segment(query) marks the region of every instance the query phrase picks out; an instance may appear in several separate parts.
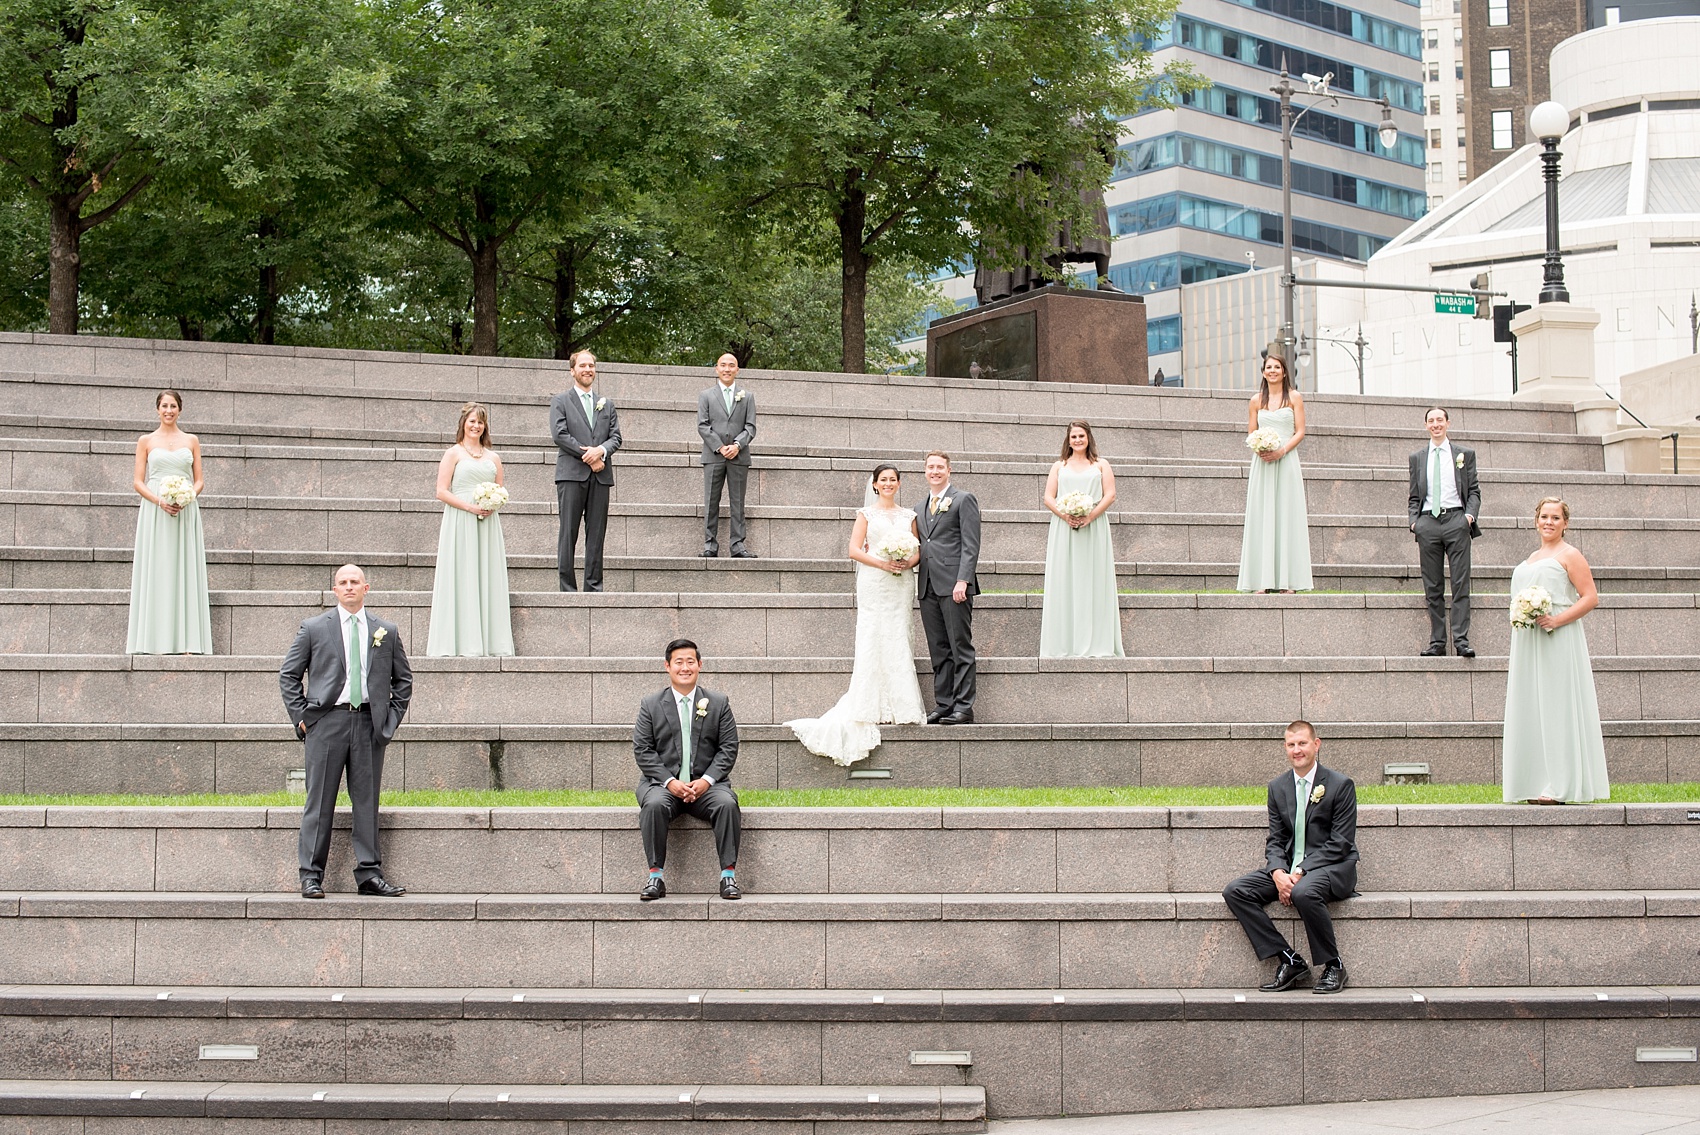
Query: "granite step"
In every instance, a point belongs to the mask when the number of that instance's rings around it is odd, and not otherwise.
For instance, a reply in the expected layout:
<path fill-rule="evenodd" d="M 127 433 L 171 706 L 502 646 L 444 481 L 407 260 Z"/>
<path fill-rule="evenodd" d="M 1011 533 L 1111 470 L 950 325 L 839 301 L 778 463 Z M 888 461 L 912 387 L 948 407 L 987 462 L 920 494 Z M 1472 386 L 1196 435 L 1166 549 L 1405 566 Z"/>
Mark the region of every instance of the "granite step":
<path fill-rule="evenodd" d="M 882 744 L 866 761 L 847 770 L 805 751 L 784 726 L 743 724 L 736 779 L 739 789 L 859 788 L 876 804 L 881 788 L 964 787 L 1242 785 L 1265 777 L 1286 723 L 1197 724 L 893 726 L 882 728 Z M 285 790 L 302 767 L 302 748 L 290 738 L 280 712 L 276 723 L 240 725 L 9 724 L 0 748 L 0 793 L 64 795 L 123 793 L 168 796 L 208 793 L 271 793 Z M 628 725 L 405 725 L 387 751 L 382 784 L 386 790 L 585 789 L 629 793 L 635 776 Z M 1500 722 L 1317 722 L 1327 748 L 1327 762 L 1365 785 L 1410 782 L 1414 769 L 1433 783 L 1498 784 L 1500 776 Z M 1700 783 L 1700 721 L 1607 721 L 1603 723 L 1608 767 L 1616 783 Z"/>
<path fill-rule="evenodd" d="M 1270 718 L 1380 722 L 1394 705 L 1411 720 L 1501 721 L 1503 716 L 1506 660 L 1502 657 L 1189 657 L 1100 659 L 1047 659 L 981 656 L 975 717 L 986 724 L 1223 723 L 1242 720 L 1249 705 Z M 277 666 L 287 642 L 277 641 L 257 656 L 0 655 L 0 720 L 17 724 L 250 724 L 280 719 Z M 415 685 L 407 719 L 410 724 L 629 725 L 638 702 L 662 683 L 659 657 L 421 658 L 414 642 Z M 704 683 L 729 695 L 742 723 L 773 724 L 822 713 L 837 701 L 850 680 L 850 658 L 739 658 L 720 653 L 714 633 L 695 635 L 707 659 Z M 1693 718 L 1693 655 L 1595 657 L 1593 667 L 1601 717 L 1621 721 L 1678 721 Z"/>
<path fill-rule="evenodd" d="M 257 550 L 334 549 L 353 558 L 369 552 L 430 553 L 437 547 L 444 506 L 438 501 L 413 498 L 249 497 L 208 494 L 200 506 L 208 546 Z M 139 501 L 131 492 L 35 492 L 0 490 L 0 543 L 28 546 L 116 547 L 133 542 Z M 1117 560 L 1207 563 L 1238 562 L 1243 536 L 1244 512 L 1202 513 L 1116 511 L 1112 517 L 1112 538 Z M 1700 560 L 1700 518 L 1626 517 L 1576 517 L 1566 537 L 1594 561 L 1627 565 L 1693 564 Z M 784 554 L 793 558 L 841 559 L 857 511 L 847 506 L 748 506 L 749 546 L 760 555 Z M 1308 525 L 1313 561 L 1325 564 L 1408 564 L 1415 559 L 1415 545 L 1404 515 L 1310 515 Z M 610 556 L 693 556 L 702 548 L 701 504 L 612 504 L 604 552 Z M 1048 538 L 1050 514 L 1036 508 L 983 511 L 983 555 L 993 560 L 1038 558 Z M 504 539 L 510 554 L 545 555 L 555 549 L 559 527 L 554 502 L 515 499 L 503 508 Z M 1472 554 L 1489 563 L 1519 563 L 1538 544 L 1531 519 L 1486 517 Z"/>
<path fill-rule="evenodd" d="M 716 560 L 687 556 L 606 556 L 605 583 L 614 592 L 841 593 L 853 591 L 854 578 L 844 557 L 802 559 L 777 557 L 735 561 L 725 554 Z M 24 589 L 129 588 L 132 550 L 128 545 L 69 547 L 0 545 L 0 586 Z M 348 556 L 343 550 L 251 550 L 213 547 L 207 551 L 210 585 L 219 590 L 304 591 L 321 589 Z M 1122 560 L 1116 566 L 1123 590 L 1173 592 L 1233 591 L 1237 580 L 1238 562 L 1184 563 Z M 1423 587 L 1413 545 L 1408 562 L 1387 564 L 1314 564 L 1313 573 L 1319 592 L 1420 594 Z M 1596 563 L 1591 566 L 1602 593 L 1694 592 L 1700 585 L 1700 567 L 1691 565 L 1639 566 Z M 374 604 L 388 591 L 430 590 L 434 579 L 435 553 L 364 552 L 359 556 L 374 586 Z M 1044 587 L 1044 561 L 981 559 L 978 572 L 984 592 L 1038 592 Z M 515 591 L 550 591 L 557 586 L 555 555 L 509 552 L 509 586 Z M 1478 595 L 1507 594 L 1513 563 L 1488 563 L 1478 554 L 1472 565 L 1473 588 Z"/>
<path fill-rule="evenodd" d="M 132 1080 L 0 1080 L 0 1115 L 26 1117 L 129 1117 L 124 1130 L 170 1133 L 205 1130 L 298 1133 L 307 1120 L 328 1135 L 370 1130 L 373 1123 L 404 1123 L 412 1131 L 429 1122 L 431 1131 L 537 1130 L 537 1123 L 619 1124 L 619 1131 L 643 1135 L 698 1125 L 707 1130 L 772 1132 L 793 1135 L 800 1131 L 877 1131 L 887 1127 L 903 1133 L 984 1132 L 986 1105 L 984 1090 L 967 1086 L 920 1088 L 880 1085 L 813 1087 L 715 1084 L 581 1085 L 351 1083 L 337 1080 L 310 1083 L 183 1082 Z M 30 1132 L 50 1129 L 45 1125 L 4 1128 Z"/>
<path fill-rule="evenodd" d="M 22 892 L 1 897 L 0 984 L 221 985 L 394 988 L 481 986 L 521 990 L 532 987 L 666 988 L 676 984 L 681 957 L 702 986 L 740 989 L 945 989 L 1252 988 L 1267 976 L 1217 892 L 766 894 L 752 886 L 739 903 L 685 891 L 651 904 L 637 900 L 638 867 L 629 894 L 412 893 L 394 901 L 342 895 L 311 903 L 292 892 Z M 1700 891 L 1582 890 L 1570 885 L 1555 891 L 1365 891 L 1331 906 L 1342 955 L 1362 987 L 1700 984 L 1694 941 L 1700 932 Z M 1302 927 L 1284 910 L 1272 913 L 1289 940 L 1303 940 Z"/>
<path fill-rule="evenodd" d="M 419 893 L 486 891 L 547 901 L 575 894 L 607 918 L 771 921 L 790 899 L 824 917 L 1016 921 L 1045 913 L 1057 895 L 1071 895 L 1067 921 L 1117 920 L 1116 895 L 1139 892 L 1215 894 L 1229 880 L 1262 862 L 1267 809 L 1250 807 L 975 807 L 745 808 L 739 874 L 751 902 L 707 901 L 720 876 L 708 828 L 693 819 L 675 823 L 668 864 L 670 887 L 684 897 L 653 905 L 635 901 L 644 865 L 635 807 L 451 807 L 383 809 L 386 871 Z M 457 920 L 478 918 L 477 901 L 463 897 L 392 902 L 312 903 L 294 898 L 300 807 L 78 807 L 31 805 L 0 808 L 0 890 L 13 896 L 0 911 L 15 916 L 21 892 L 88 892 L 88 901 L 175 903 L 155 896 L 168 892 L 226 892 L 220 916 L 242 917 L 249 903 L 282 905 L 288 918 L 418 918 L 452 899 Z M 1554 808 L 1519 805 L 1359 805 L 1360 889 L 1417 896 L 1466 891 L 1488 904 L 1567 886 L 1577 891 L 1700 892 L 1700 804 L 1607 804 Z M 340 812 L 325 882 L 334 893 L 352 892 L 346 812 Z M 1169 898 L 1136 902 L 1140 920 L 1180 917 Z M 993 914 L 970 898 L 943 900 L 946 893 L 1004 904 Z M 1376 917 L 1412 917 L 1382 903 Z M 522 912 L 526 898 L 516 897 L 504 909 Z M 1278 763 L 1265 757 L 1259 775 Z"/>
<path fill-rule="evenodd" d="M 850 593 L 705 592 L 568 594 L 551 591 L 512 591 L 510 613 L 518 656 L 598 657 L 629 652 L 641 643 L 661 644 L 685 634 L 713 637 L 717 655 L 776 658 L 854 655 L 856 600 Z M 1428 616 L 1422 595 L 1222 595 L 1183 593 L 1120 595 L 1121 637 L 1126 654 L 1139 657 L 1168 657 L 1179 642 L 1208 655 L 1331 657 L 1376 655 L 1403 641 L 1413 654 L 1428 642 Z M 29 654 L 108 653 L 126 642 L 129 589 L 15 589 L 0 590 L 0 651 Z M 1689 593 L 1607 595 L 1583 624 L 1591 655 L 1700 655 L 1700 595 Z M 288 644 L 301 620 L 336 603 L 330 592 L 314 591 L 212 591 L 210 598 L 215 653 L 249 652 L 257 644 Z M 986 594 L 975 600 L 975 647 L 989 656 L 1038 656 L 1044 594 Z M 391 591 L 372 596 L 372 607 L 395 623 L 415 655 L 429 642 L 431 591 Z M 1484 655 L 1506 654 L 1511 634 L 1504 595 L 1476 592 L 1472 643 Z M 916 657 L 926 657 L 926 638 L 917 608 L 911 632 Z"/>
<path fill-rule="evenodd" d="M 1303 1098 L 1397 1094 L 1421 1073 L 1426 1093 L 1452 1092 L 1479 1076 L 1504 1077 L 1499 1083 L 1567 1087 L 1694 1082 L 1693 1066 L 1636 1062 L 1637 1048 L 1689 1044 L 1700 1013 L 1700 989 L 1692 986 L 1355 988 L 1329 999 L 1235 989 L 966 990 L 486 989 L 17 986 L 0 990 L 0 1045 L 13 1076 L 105 1082 L 218 1082 L 237 1068 L 249 1083 L 314 1083 L 331 1098 L 362 1082 L 602 1086 L 621 1079 L 804 1087 L 874 1076 L 886 1087 L 860 1089 L 884 1098 L 893 1090 L 981 1090 L 988 1118 L 1255 1104 L 1268 1098 L 1256 1071 L 1270 1049 L 1289 1051 L 1300 1034 L 1307 1067 Z M 1319 1055 L 1344 1043 L 1356 1045 L 1362 1057 L 1344 1066 Z M 203 1046 L 248 1046 L 240 1062 L 203 1056 Z M 912 1063 L 927 1053 L 954 1053 L 965 1066 Z M 10 1098 L 42 1084 L 0 1084 L 0 1098 Z"/>

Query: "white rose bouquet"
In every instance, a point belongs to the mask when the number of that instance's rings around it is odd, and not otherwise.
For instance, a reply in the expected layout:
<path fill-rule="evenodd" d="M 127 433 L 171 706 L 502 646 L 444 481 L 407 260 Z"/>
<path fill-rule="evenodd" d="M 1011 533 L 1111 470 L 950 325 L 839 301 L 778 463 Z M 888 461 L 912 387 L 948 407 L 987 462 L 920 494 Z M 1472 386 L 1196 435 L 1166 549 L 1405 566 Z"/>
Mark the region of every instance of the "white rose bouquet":
<path fill-rule="evenodd" d="M 883 538 L 872 548 L 873 554 L 892 563 L 900 563 L 909 559 L 919 550 L 919 540 L 910 532 L 899 532 Z"/>
<path fill-rule="evenodd" d="M 1075 491 L 1058 498 L 1057 505 L 1059 510 L 1066 515 L 1077 518 L 1083 518 L 1089 514 L 1093 507 L 1093 502 L 1085 492 Z"/>
<path fill-rule="evenodd" d="M 1537 620 L 1541 617 L 1552 614 L 1552 596 L 1543 588 L 1537 585 L 1525 588 L 1512 599 L 1510 606 L 1510 621 L 1513 628 L 1532 629 L 1538 626 Z"/>
<path fill-rule="evenodd" d="M 509 501 L 509 494 L 504 487 L 494 482 L 486 481 L 475 486 L 472 492 L 472 501 L 476 507 L 492 512 L 498 510 Z"/>
<path fill-rule="evenodd" d="M 186 477 L 174 475 L 163 479 L 157 492 L 163 503 L 182 508 L 196 499 L 192 484 Z"/>
<path fill-rule="evenodd" d="M 1260 428 L 1249 434 L 1246 439 L 1246 444 L 1254 453 L 1261 454 L 1278 450 L 1282 444 L 1282 440 L 1280 436 L 1275 430 L 1267 428 Z"/>

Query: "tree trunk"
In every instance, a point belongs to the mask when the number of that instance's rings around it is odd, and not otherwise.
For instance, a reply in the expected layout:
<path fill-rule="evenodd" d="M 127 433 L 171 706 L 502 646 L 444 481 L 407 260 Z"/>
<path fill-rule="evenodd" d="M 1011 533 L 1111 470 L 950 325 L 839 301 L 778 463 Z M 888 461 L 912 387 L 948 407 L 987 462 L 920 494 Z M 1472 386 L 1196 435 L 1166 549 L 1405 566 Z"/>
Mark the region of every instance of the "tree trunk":
<path fill-rule="evenodd" d="M 202 341 L 204 337 L 204 326 L 200 320 L 192 320 L 186 316 L 180 314 L 177 318 L 180 329 L 181 338 L 185 341 Z"/>
<path fill-rule="evenodd" d="M 499 309 L 498 304 L 498 245 L 485 239 L 480 239 L 474 246 L 471 256 L 473 279 L 473 336 L 471 354 L 477 356 L 494 356 L 498 354 Z"/>
<path fill-rule="evenodd" d="M 864 249 L 863 239 L 866 211 L 866 193 L 853 182 L 840 199 L 837 220 L 840 238 L 842 277 L 841 310 L 841 331 L 842 339 L 841 370 L 846 373 L 866 373 L 866 326 L 865 315 L 868 272 L 872 259 Z"/>
<path fill-rule="evenodd" d="M 555 337 L 554 358 L 562 360 L 568 359 L 574 350 L 573 335 L 575 327 L 576 281 L 576 250 L 570 245 L 562 245 L 555 250 L 554 308 L 552 329 Z"/>
<path fill-rule="evenodd" d="M 69 198 L 56 195 L 49 200 L 50 230 L 49 333 L 74 336 L 78 333 L 79 317 L 80 241 L 82 231 L 78 206 Z"/>
<path fill-rule="evenodd" d="M 269 345 L 275 344 L 276 334 L 276 316 L 280 301 L 278 268 L 272 255 L 272 242 L 278 233 L 275 218 L 266 215 L 259 220 L 257 231 L 262 253 L 266 258 L 259 271 L 258 305 L 255 319 L 254 342 Z"/>

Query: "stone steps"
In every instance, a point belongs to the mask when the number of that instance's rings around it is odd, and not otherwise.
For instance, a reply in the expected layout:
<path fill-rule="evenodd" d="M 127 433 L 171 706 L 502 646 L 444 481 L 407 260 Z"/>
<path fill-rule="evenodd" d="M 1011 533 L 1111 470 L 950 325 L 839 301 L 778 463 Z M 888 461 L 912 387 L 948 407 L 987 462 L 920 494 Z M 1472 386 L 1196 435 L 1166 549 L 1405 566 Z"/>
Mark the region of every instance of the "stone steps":
<path fill-rule="evenodd" d="M 444 505 L 417 498 L 246 497 L 209 494 L 200 506 L 208 546 L 269 551 L 330 549 L 353 559 L 372 552 L 428 553 L 436 550 Z M 115 547 L 133 541 L 139 502 L 133 493 L 35 492 L 0 490 L 0 542 L 25 546 Z M 1126 513 L 1114 516 L 1111 530 L 1116 559 L 1178 563 L 1238 563 L 1243 534 L 1243 513 Z M 1577 518 L 1567 537 L 1593 560 L 1634 566 L 1696 563 L 1700 519 L 1629 516 Z M 751 548 L 764 556 L 782 550 L 792 558 L 842 559 L 856 509 L 849 506 L 759 506 L 746 508 Z M 1325 564 L 1412 564 L 1416 557 L 1413 539 L 1403 514 L 1310 515 L 1309 530 L 1313 561 Z M 608 556 L 694 556 L 701 547 L 701 504 L 613 504 L 604 549 Z M 983 554 L 991 560 L 1041 558 L 1049 530 L 1049 514 L 1035 509 L 983 510 Z M 510 554 L 545 555 L 555 549 L 559 529 L 553 502 L 514 500 L 503 508 L 504 539 Z M 1519 563 L 1538 543 L 1529 520 L 1486 517 L 1472 554 L 1489 563 Z"/>
<path fill-rule="evenodd" d="M 882 728 L 882 745 L 868 760 L 849 772 L 804 750 L 784 726 L 744 724 L 736 782 L 740 789 L 969 787 L 1235 785 L 1258 779 L 1271 753 L 1277 752 L 1286 719 L 1279 722 L 1202 724 L 891 726 Z M 283 790 L 303 759 L 279 713 L 277 723 L 240 725 L 8 724 L 0 749 L 0 793 L 181 795 L 201 793 L 271 793 Z M 629 792 L 635 779 L 629 725 L 409 725 L 387 751 L 382 787 L 387 790 L 580 789 Z M 1366 785 L 1387 782 L 1389 766 L 1421 765 L 1433 783 L 1498 783 L 1500 722 L 1318 722 L 1330 763 Z M 1700 782 L 1700 721 L 1607 721 L 1603 723 L 1608 766 L 1618 783 Z"/>
<path fill-rule="evenodd" d="M 645 1135 L 699 1126 L 704 1129 L 779 1133 L 890 1130 L 906 1133 L 981 1132 L 986 1129 L 984 1090 L 970 1087 L 918 1088 L 872 1085 L 814 1087 L 700 1084 L 614 1085 L 559 1085 L 356 1083 L 332 1079 L 316 1083 L 182 1082 L 141 1080 L 0 1080 L 0 1116 L 24 1116 L 22 1131 L 63 1130 L 49 1116 L 128 1117 L 124 1130 L 151 1132 L 205 1130 L 298 1133 L 306 1121 L 312 1130 L 338 1133 L 366 1130 L 375 1122 L 403 1123 L 412 1131 L 429 1122 L 432 1131 L 490 1131 L 516 1124 L 532 1132 L 538 1123 L 619 1124 L 619 1131 Z"/>
<path fill-rule="evenodd" d="M 1237 721 L 1251 705 L 1270 718 L 1344 721 L 1382 721 L 1394 705 L 1412 720 L 1502 720 L 1506 659 L 1389 657 L 1040 659 L 982 656 L 975 715 L 987 724 L 1210 723 Z M 283 643 L 274 643 L 263 656 L 0 655 L 0 720 L 14 723 L 239 724 L 280 720 L 277 667 Z M 414 658 L 415 688 L 408 724 L 630 724 L 637 703 L 662 683 L 657 657 Z M 709 639 L 704 683 L 729 695 L 741 722 L 766 725 L 822 713 L 837 701 L 850 679 L 849 658 L 740 658 L 717 655 Z M 1683 720 L 1693 715 L 1693 656 L 1618 656 L 1593 659 L 1601 717 L 1614 720 Z"/>
<path fill-rule="evenodd" d="M 608 556 L 605 560 L 605 583 L 612 592 L 715 593 L 848 593 L 855 581 L 844 558 L 814 559 L 767 557 L 755 560 L 705 559 L 689 556 Z M 130 546 L 78 547 L 0 545 L 0 586 L 23 589 L 129 588 L 131 573 Z M 347 558 L 338 550 L 289 550 L 261 551 L 213 547 L 206 553 L 212 588 L 235 591 L 317 591 Z M 1183 593 L 1233 591 L 1237 578 L 1237 562 L 1183 563 L 1121 560 L 1116 566 L 1123 591 Z M 1414 554 L 1406 564 L 1316 564 L 1312 569 L 1319 592 L 1421 594 L 1420 572 Z M 1700 587 L 1700 568 L 1692 565 L 1634 566 L 1599 563 L 1590 565 L 1603 594 L 1690 593 Z M 429 591 L 434 581 L 435 553 L 363 552 L 360 558 L 374 584 L 374 605 L 395 591 Z M 985 592 L 1039 592 L 1044 584 L 1044 561 L 981 559 L 978 574 Z M 509 552 L 509 586 L 516 592 L 551 591 L 557 586 L 555 555 Z M 1473 587 L 1477 595 L 1507 594 L 1512 565 L 1488 563 L 1477 555 L 1472 566 Z"/>
<path fill-rule="evenodd" d="M 934 1091 L 951 1108 L 978 1102 L 990 1118 L 1197 1107 L 1461 1091 L 1480 1081 L 1523 1089 L 1691 1082 L 1692 1066 L 1637 1064 L 1636 1047 L 1688 1043 L 1700 1014 L 1700 990 L 1690 986 L 1354 988 L 1330 998 L 1225 989 L 915 990 L 527 989 L 428 989 L 139 987 L 16 986 L 0 991 L 0 1044 L 16 1056 L 11 1075 L 80 1076 L 79 1085 L 21 1080 L 0 1083 L 0 1109 L 134 1107 L 129 1092 L 157 1105 L 211 1087 L 222 1105 L 285 1083 L 325 1092 L 321 1105 L 345 1109 L 375 1079 L 395 1091 L 403 1084 L 504 1084 L 511 1116 L 583 1117 L 566 1107 L 610 1103 L 622 1077 L 686 1083 L 649 1101 L 729 1099 L 738 1085 L 758 1099 L 810 1087 L 840 1088 L 829 1100 L 845 1105 L 875 1093 L 883 1106 Z M 1257 1073 L 1274 1050 L 1304 1055 L 1305 1075 L 1265 1083 Z M 253 1057 L 237 1062 L 200 1059 L 201 1045 L 251 1045 Z M 970 1067 L 911 1065 L 911 1052 L 962 1052 Z M 1324 1058 L 1348 1044 L 1359 1050 L 1355 1061 Z M 234 1071 L 247 1080 L 241 1092 L 219 1083 Z M 877 1088 L 846 1082 L 864 1074 L 882 1077 Z M 452 1101 L 494 1098 L 463 1088 Z M 543 1101 L 559 1111 L 530 1111 Z"/>
<path fill-rule="evenodd" d="M 518 656 L 603 657 L 687 635 L 717 656 L 782 658 L 854 655 L 855 597 L 848 593 L 707 592 L 570 594 L 536 591 L 510 593 L 510 612 Z M 1169 657 L 1179 643 L 1206 655 L 1325 657 L 1372 656 L 1403 642 L 1413 655 L 1428 641 L 1428 616 L 1422 595 L 1231 595 L 1146 593 L 1120 595 L 1123 650 L 1135 657 Z M 0 591 L 0 650 L 25 654 L 107 654 L 126 640 L 129 589 L 12 589 Z M 1700 594 L 1608 594 L 1584 623 L 1591 655 L 1700 655 Z M 283 651 L 303 618 L 334 605 L 334 595 L 317 591 L 213 591 L 210 596 L 214 649 L 217 654 L 251 653 L 270 644 Z M 986 594 L 975 602 L 976 649 L 990 656 L 1038 656 L 1043 594 Z M 422 656 L 429 639 L 432 592 L 386 590 L 372 605 L 398 626 L 411 653 Z M 1506 654 L 1510 636 L 1504 595 L 1476 592 L 1472 642 L 1483 655 Z M 926 639 L 917 609 L 912 630 L 915 655 L 926 657 Z"/>

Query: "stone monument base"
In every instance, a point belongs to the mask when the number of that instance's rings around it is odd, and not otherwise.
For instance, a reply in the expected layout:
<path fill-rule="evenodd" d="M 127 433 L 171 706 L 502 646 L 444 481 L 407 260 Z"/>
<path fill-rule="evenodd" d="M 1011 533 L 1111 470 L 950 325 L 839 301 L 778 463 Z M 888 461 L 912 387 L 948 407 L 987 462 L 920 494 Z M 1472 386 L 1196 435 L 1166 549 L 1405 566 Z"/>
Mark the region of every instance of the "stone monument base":
<path fill-rule="evenodd" d="M 926 374 L 934 376 L 1026 381 L 1143 385 L 1147 382 L 1146 315 L 1142 297 L 1123 293 L 1075 289 L 1055 285 L 1001 300 L 936 321 L 928 330 Z"/>

